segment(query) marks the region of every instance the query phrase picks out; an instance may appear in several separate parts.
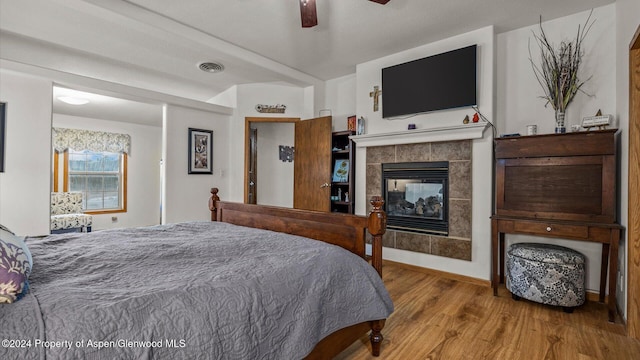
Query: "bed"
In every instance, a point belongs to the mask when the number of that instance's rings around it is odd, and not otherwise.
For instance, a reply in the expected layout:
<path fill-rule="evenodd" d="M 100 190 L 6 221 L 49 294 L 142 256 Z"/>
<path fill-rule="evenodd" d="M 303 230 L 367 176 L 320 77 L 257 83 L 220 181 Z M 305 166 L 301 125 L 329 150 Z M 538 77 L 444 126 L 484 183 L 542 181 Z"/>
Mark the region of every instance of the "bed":
<path fill-rule="evenodd" d="M 140 228 L 53 235 L 41 238 L 27 238 L 26 242 L 33 255 L 33 268 L 29 280 L 31 289 L 20 301 L 1 305 L 0 359 L 174 359 L 179 358 L 202 359 L 329 359 L 369 332 L 372 355 L 379 355 L 385 319 L 393 312 L 393 304 L 382 282 L 381 237 L 384 232 L 386 217 L 380 209 L 381 200 L 376 199 L 370 217 L 326 213 L 225 202 L 218 200 L 217 189 L 213 189 L 209 205 L 213 221 L 180 223 Z M 373 250 L 369 265 L 365 256 L 365 229 L 371 234 Z"/>

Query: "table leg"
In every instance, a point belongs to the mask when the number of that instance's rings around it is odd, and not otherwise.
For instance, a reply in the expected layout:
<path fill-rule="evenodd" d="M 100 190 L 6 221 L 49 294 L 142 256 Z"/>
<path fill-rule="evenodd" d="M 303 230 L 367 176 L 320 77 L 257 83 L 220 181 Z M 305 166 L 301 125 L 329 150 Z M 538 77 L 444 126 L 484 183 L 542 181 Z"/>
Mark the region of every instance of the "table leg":
<path fill-rule="evenodd" d="M 610 246 L 609 243 L 602 243 L 602 253 L 601 266 L 600 281 L 599 298 L 599 302 L 604 303 L 605 299 L 606 288 L 607 280 L 608 267 L 609 251 Z"/>
<path fill-rule="evenodd" d="M 505 234 L 503 233 L 499 233 L 499 243 L 500 251 L 499 256 L 500 272 L 499 283 L 505 283 Z"/>
<path fill-rule="evenodd" d="M 617 307 L 616 299 L 618 263 L 618 254 L 620 234 L 620 229 L 612 229 L 611 234 L 611 238 L 610 259 L 609 263 L 610 267 L 609 272 L 609 288 L 608 311 L 608 317 L 610 322 L 615 322 L 616 309 Z"/>
<path fill-rule="evenodd" d="M 499 280 L 498 275 L 498 254 L 499 250 L 498 241 L 499 236 L 498 231 L 498 225 L 496 219 L 492 219 L 492 249 L 491 247 L 492 255 L 492 263 L 491 267 L 492 275 L 492 281 L 493 295 L 496 296 L 498 295 L 498 284 Z"/>

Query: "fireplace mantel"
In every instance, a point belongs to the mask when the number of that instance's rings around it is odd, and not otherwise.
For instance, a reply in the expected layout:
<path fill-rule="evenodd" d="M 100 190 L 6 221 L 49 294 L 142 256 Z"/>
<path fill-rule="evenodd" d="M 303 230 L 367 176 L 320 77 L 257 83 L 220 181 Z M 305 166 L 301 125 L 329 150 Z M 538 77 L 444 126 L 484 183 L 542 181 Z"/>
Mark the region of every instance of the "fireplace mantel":
<path fill-rule="evenodd" d="M 469 139 L 478 139 L 483 137 L 483 133 L 485 128 L 490 125 L 486 122 L 473 123 L 456 125 L 439 126 L 422 129 L 409 130 L 396 132 L 367 134 L 350 136 L 351 139 L 356 143 L 356 147 L 367 147 L 406 144 L 448 141 L 464 140 Z"/>

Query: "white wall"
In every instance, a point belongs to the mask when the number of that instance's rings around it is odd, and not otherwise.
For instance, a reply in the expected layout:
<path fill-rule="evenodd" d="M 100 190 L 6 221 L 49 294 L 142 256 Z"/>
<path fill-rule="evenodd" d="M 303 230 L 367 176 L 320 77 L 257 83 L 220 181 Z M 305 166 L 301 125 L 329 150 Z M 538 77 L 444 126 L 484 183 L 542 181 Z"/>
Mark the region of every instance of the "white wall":
<path fill-rule="evenodd" d="M 357 114 L 365 118 L 365 130 L 366 134 L 400 131 L 407 130 L 408 123 L 415 123 L 419 130 L 423 125 L 461 123 L 465 115 L 472 115 L 474 111 L 470 108 L 456 109 L 439 111 L 391 120 L 382 119 L 382 108 L 384 104 L 384 88 L 382 90 L 381 69 L 390 66 L 475 44 L 478 44 L 478 101 L 481 112 L 491 120 L 493 116 L 492 109 L 493 91 L 494 31 L 491 26 L 418 47 L 365 63 L 357 65 L 356 70 L 357 81 L 356 94 L 356 104 Z M 373 100 L 369 95 L 374 86 L 380 86 L 382 91 L 380 111 L 373 112 Z"/>
<path fill-rule="evenodd" d="M 628 206 L 638 206 L 638 198 L 631 202 L 629 198 L 628 185 L 629 141 L 628 137 L 629 125 L 629 45 L 640 23 L 640 0 L 616 0 L 616 65 L 616 93 L 617 115 L 622 133 L 621 139 L 620 163 L 621 167 L 620 176 L 621 180 L 620 195 L 620 211 L 619 216 L 622 226 L 629 227 Z M 623 232 L 626 239 L 620 245 L 621 252 L 620 261 L 620 273 L 624 276 L 619 283 L 618 301 L 626 319 L 628 305 L 626 295 L 628 252 L 627 232 Z"/>
<path fill-rule="evenodd" d="M 208 100 L 207 102 L 224 106 L 232 108 L 237 108 L 237 86 L 233 86 L 228 89 L 220 93 L 214 97 Z"/>
<path fill-rule="evenodd" d="M 441 53 L 474 44 L 478 44 L 478 105 L 483 114 L 489 118 L 493 119 L 494 79 L 494 31 L 492 26 L 484 28 L 358 65 L 356 69 L 356 103 L 357 115 L 366 118 L 365 129 L 366 134 L 406 131 L 408 123 L 415 123 L 418 129 L 435 124 L 460 124 L 466 115 L 472 116 L 474 112 L 471 108 L 440 111 L 417 115 L 407 119 L 393 120 L 382 119 L 382 111 L 373 112 L 373 99 L 368 95 L 375 85 L 381 86 L 381 68 Z M 472 261 L 466 261 L 401 250 L 384 248 L 384 258 L 396 261 L 482 279 L 490 280 L 491 234 L 489 217 L 492 213 L 492 143 L 491 130 L 486 130 L 483 139 L 473 141 L 472 149 L 473 153 L 472 172 L 473 181 L 472 198 Z M 365 192 L 366 152 L 365 148 L 356 148 L 356 214 L 365 214 L 367 201 Z M 384 88 L 381 105 L 384 106 Z"/>
<path fill-rule="evenodd" d="M 229 177 L 229 151 L 231 144 L 229 126 L 229 116 L 172 105 L 165 105 L 163 123 L 163 164 L 161 172 L 164 179 L 162 186 L 162 223 L 173 223 L 182 221 L 205 220 L 211 219 L 207 204 L 211 187 L 218 187 L 222 197 L 230 183 L 238 180 Z M 213 131 L 213 174 L 188 174 L 188 128 L 195 128 Z"/>
<path fill-rule="evenodd" d="M 347 130 L 347 119 L 348 117 L 356 114 L 356 74 L 351 74 L 349 75 L 326 81 L 326 104 L 325 108 L 331 111 L 333 118 L 333 131 L 340 131 Z"/>
<path fill-rule="evenodd" d="M 294 146 L 294 123 L 254 123 L 253 127 L 257 129 L 257 204 L 288 207 L 293 207 L 294 162 L 284 161 L 279 160 L 279 145 L 290 146 Z"/>
<path fill-rule="evenodd" d="M 554 111 L 550 106 L 544 107 L 545 101 L 538 98 L 543 92 L 534 75 L 529 58 L 528 43 L 532 36 L 532 30 L 539 34 L 539 25 L 535 25 L 497 35 L 497 123 L 501 133 L 517 133 L 526 134 L 526 124 L 537 124 L 539 134 L 554 133 L 555 125 Z M 566 125 L 569 130 L 572 124 L 579 124 L 582 117 L 594 115 L 600 108 L 604 114 L 616 114 L 616 77 L 615 4 L 594 9 L 592 16 L 596 21 L 585 39 L 583 44 L 585 51 L 583 66 L 581 72 L 583 78 L 592 77 L 583 88 L 590 96 L 578 92 L 566 113 Z M 557 239 L 542 239 L 532 236 L 506 235 L 507 243 L 529 241 L 545 241 L 574 249 L 584 254 L 587 259 L 587 289 L 595 292 L 599 289 L 601 249 L 601 244 Z M 542 23 L 546 35 L 555 45 L 561 41 L 575 38 L 578 27 L 586 21 L 590 11 L 587 11 Z M 539 49 L 531 39 L 532 59 L 539 65 Z"/>
<path fill-rule="evenodd" d="M 5 172 L 0 173 L 0 223 L 20 235 L 43 235 L 49 233 L 50 209 L 51 118 L 52 81 L 14 73 L 0 69 L 0 101 L 7 103 L 6 124 L 6 143 Z"/>
<path fill-rule="evenodd" d="M 128 155 L 127 211 L 122 213 L 93 215 L 93 230 L 112 228 L 134 227 L 160 224 L 160 163 L 162 151 L 162 128 L 158 126 L 149 126 L 116 121 L 112 121 L 72 116 L 60 114 L 53 114 L 53 127 L 81 129 L 119 133 L 125 133 L 131 135 L 131 151 Z M 117 217 L 117 221 L 112 221 L 113 216 Z"/>
<path fill-rule="evenodd" d="M 526 134 L 526 124 L 537 124 L 539 134 L 554 133 L 555 125 L 555 113 L 549 104 L 545 109 L 545 100 L 539 98 L 544 92 L 535 77 L 529 57 L 529 40 L 533 62 L 539 66 L 539 49 L 533 38 L 532 31 L 539 35 L 539 25 L 533 25 L 497 35 L 497 106 L 496 111 L 500 133 L 517 133 Z M 584 41 L 584 60 L 580 72 L 581 80 L 592 76 L 583 87 L 584 93 L 579 92 L 567 108 L 565 120 L 568 132 L 572 124 L 580 124 L 582 117 L 595 115 L 600 108 L 604 114 L 616 114 L 616 103 L 615 10 L 615 3 L 607 6 L 594 9 L 592 18 L 596 20 Z M 552 43 L 557 45 L 564 40 L 574 40 L 579 26 L 583 25 L 589 15 L 587 11 L 549 21 L 543 22 L 543 29 Z"/>
<path fill-rule="evenodd" d="M 305 89 L 287 86 L 268 84 L 247 84 L 236 86 L 237 95 L 228 94 L 224 97 L 237 99 L 237 107 L 231 119 L 229 137 L 229 161 L 231 165 L 229 173 L 230 182 L 228 190 L 221 191 L 220 196 L 222 200 L 244 202 L 244 173 L 245 117 L 271 117 L 304 118 L 309 112 L 309 98 L 313 93 L 312 89 Z M 256 104 L 264 104 L 268 105 L 283 104 L 287 107 L 284 114 L 258 113 L 255 109 Z M 286 185 L 279 185 L 282 187 L 277 191 L 285 191 Z"/>

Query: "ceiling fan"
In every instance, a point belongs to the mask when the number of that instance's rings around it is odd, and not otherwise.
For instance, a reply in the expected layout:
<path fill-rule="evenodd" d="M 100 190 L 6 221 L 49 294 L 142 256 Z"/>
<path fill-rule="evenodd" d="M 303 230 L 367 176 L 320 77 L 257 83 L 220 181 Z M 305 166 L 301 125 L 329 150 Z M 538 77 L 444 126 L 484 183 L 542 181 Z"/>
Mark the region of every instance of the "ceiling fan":
<path fill-rule="evenodd" d="M 317 25 L 316 0 L 299 0 L 300 4 L 300 10 L 301 14 L 302 26 L 304 28 L 312 27 Z M 389 2 L 391 0 L 368 0 L 383 5 Z"/>

